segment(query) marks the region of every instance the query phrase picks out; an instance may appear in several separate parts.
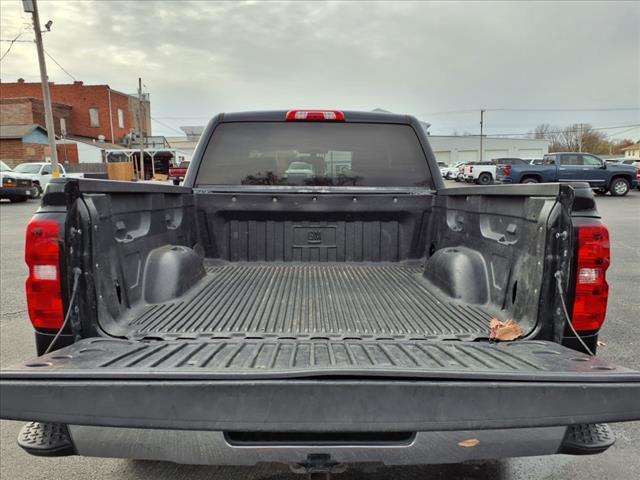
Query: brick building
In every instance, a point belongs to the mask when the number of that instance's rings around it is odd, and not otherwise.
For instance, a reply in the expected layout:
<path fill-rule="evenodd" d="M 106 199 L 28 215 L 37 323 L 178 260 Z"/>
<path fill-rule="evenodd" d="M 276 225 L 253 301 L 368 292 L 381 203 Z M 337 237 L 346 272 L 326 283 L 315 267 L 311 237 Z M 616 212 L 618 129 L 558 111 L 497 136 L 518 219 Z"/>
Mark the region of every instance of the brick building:
<path fill-rule="evenodd" d="M 123 139 L 132 132 L 137 131 L 136 112 L 138 105 L 138 98 L 129 95 L 112 89 L 107 85 L 85 85 L 80 80 L 70 84 L 60 84 L 50 83 L 51 103 L 60 104 L 71 108 L 66 127 L 68 135 L 97 139 L 102 138 L 108 142 L 115 143 L 124 143 Z M 19 79 L 16 83 L 0 83 L 0 99 L 15 99 L 19 98 L 42 99 L 42 87 L 40 83 L 32 83 Z M 143 103 L 143 136 L 151 136 L 149 98 L 145 96 Z"/>
<path fill-rule="evenodd" d="M 42 100 L 35 98 L 24 97 L 22 98 L 0 98 L 0 125 L 31 125 L 36 124 L 44 127 L 46 123 L 45 119 L 44 104 Z M 67 135 L 73 128 L 71 121 L 71 116 L 72 108 L 68 105 L 53 103 L 52 106 L 55 132 L 57 136 Z"/>
<path fill-rule="evenodd" d="M 45 157 L 49 156 L 49 149 L 47 133 L 42 127 L 36 124 L 22 125 L 7 125 L 0 122 L 0 159 L 6 163 L 11 167 L 15 167 L 19 163 L 31 161 L 43 161 Z"/>

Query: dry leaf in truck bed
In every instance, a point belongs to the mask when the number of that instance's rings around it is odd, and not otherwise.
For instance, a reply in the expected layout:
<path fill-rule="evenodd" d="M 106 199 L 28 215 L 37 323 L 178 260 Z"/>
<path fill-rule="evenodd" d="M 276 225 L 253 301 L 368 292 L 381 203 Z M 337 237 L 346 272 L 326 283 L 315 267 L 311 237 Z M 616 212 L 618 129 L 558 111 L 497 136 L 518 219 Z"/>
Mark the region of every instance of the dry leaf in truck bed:
<path fill-rule="evenodd" d="M 490 340 L 497 341 L 512 341 L 523 336 L 524 332 L 518 323 L 513 320 L 508 320 L 505 322 L 500 321 L 495 318 L 491 319 L 489 326 L 490 328 Z"/>
<path fill-rule="evenodd" d="M 460 442 L 459 441 L 458 446 L 465 448 L 472 448 L 478 445 L 481 442 L 476 438 L 471 438 L 473 439 L 468 439 Z"/>

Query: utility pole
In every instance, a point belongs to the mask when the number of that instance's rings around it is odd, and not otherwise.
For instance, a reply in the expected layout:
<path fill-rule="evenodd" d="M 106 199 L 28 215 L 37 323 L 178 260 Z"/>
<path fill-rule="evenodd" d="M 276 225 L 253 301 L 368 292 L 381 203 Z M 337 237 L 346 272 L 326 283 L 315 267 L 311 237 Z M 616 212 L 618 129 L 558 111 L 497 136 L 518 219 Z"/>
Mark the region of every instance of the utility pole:
<path fill-rule="evenodd" d="M 485 111 L 486 110 L 482 109 L 480 111 L 480 162 L 484 161 L 483 160 L 483 119 Z"/>
<path fill-rule="evenodd" d="M 40 22 L 38 9 L 37 0 L 23 0 L 23 8 L 25 12 L 32 14 L 39 65 L 43 94 L 43 101 L 45 112 L 45 124 L 48 136 L 48 140 L 50 151 L 51 164 L 53 177 L 59 177 L 59 172 L 57 155 L 55 137 L 55 129 L 50 95 L 48 77 L 46 67 Z M 50 23 L 46 25 L 49 27 Z"/>
<path fill-rule="evenodd" d="M 143 125 L 143 105 L 142 82 L 140 77 L 139 79 L 138 94 L 139 98 L 138 113 L 138 120 L 140 148 L 139 173 L 140 180 L 144 180 L 144 148 Z"/>

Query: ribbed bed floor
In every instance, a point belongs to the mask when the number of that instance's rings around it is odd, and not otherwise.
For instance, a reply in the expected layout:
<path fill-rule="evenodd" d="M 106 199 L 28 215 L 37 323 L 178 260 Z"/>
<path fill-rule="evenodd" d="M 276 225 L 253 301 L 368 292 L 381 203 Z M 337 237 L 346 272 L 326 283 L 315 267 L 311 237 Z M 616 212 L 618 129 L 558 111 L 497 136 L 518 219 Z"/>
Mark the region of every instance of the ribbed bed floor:
<path fill-rule="evenodd" d="M 237 334 L 247 336 L 358 338 L 408 337 L 413 338 L 464 338 L 487 337 L 488 323 L 492 316 L 481 308 L 450 301 L 437 296 L 425 287 L 419 267 L 403 265 L 305 264 L 255 264 L 227 264 L 208 268 L 206 278 L 188 294 L 175 301 L 150 306 L 130 323 L 131 335 L 136 337 L 154 334 L 192 334 L 207 333 L 216 336 Z"/>

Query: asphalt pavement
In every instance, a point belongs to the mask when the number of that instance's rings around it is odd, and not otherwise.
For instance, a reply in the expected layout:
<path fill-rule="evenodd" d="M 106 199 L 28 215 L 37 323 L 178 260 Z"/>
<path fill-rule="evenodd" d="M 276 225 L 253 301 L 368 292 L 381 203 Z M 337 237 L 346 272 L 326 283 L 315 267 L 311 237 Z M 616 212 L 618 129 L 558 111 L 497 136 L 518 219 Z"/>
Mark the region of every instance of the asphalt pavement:
<path fill-rule="evenodd" d="M 613 425 L 617 438 L 616 444 L 603 454 L 592 456 L 570 456 L 532 457 L 469 464 L 392 468 L 379 468 L 374 471 L 354 468 L 333 477 L 340 480 L 380 479 L 545 479 L 549 480 L 574 478 L 582 480 L 637 479 L 640 475 L 640 422 Z M 598 208 L 609 228 L 612 247 L 612 264 L 608 273 L 610 292 L 607 319 L 600 336 L 605 345 L 599 347 L 599 355 L 608 361 L 640 370 L 640 196 L 640 192 L 634 190 L 625 198 L 597 197 Z M 81 478 L 102 479 L 191 479 L 296 480 L 304 477 L 292 474 L 283 466 L 259 466 L 255 468 L 225 468 L 179 465 L 173 463 L 76 457 L 44 458 L 29 456 L 16 445 L 16 436 L 22 424 L 18 422 L 0 421 L 0 478 L 20 480 Z M 4 368 L 34 355 L 34 342 L 25 304 L 24 283 L 27 273 L 23 258 L 25 225 L 38 206 L 38 200 L 20 204 L 11 204 L 1 201 L 0 213 L 0 367 Z"/>

